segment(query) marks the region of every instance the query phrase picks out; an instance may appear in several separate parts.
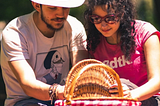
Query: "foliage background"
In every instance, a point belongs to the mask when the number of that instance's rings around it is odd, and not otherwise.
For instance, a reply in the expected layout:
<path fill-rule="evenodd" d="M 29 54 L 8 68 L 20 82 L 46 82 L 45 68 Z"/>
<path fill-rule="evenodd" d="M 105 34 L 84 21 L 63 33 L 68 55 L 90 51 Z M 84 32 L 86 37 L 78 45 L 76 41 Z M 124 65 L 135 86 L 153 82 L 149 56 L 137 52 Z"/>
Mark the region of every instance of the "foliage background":
<path fill-rule="evenodd" d="M 160 0 L 133 0 L 135 3 L 136 8 L 138 17 L 137 18 L 142 20 L 147 21 L 151 23 L 160 31 L 160 5 L 159 7 L 160 3 Z"/>
<path fill-rule="evenodd" d="M 2 20 L 7 22 L 16 17 L 22 15 L 29 13 L 34 10 L 31 4 L 30 0 L 0 0 L 0 21 Z M 159 30 L 160 30 L 160 6 L 157 5 L 160 4 L 160 0 L 133 0 L 135 3 L 138 15 L 138 19 L 139 19 L 150 22 L 151 23 Z M 83 5 L 80 7 L 71 9 L 70 14 L 78 18 L 80 21 L 84 22 L 83 15 L 85 9 L 85 5 Z"/>
<path fill-rule="evenodd" d="M 12 20 L 12 19 L 21 15 L 27 14 L 33 11 L 34 10 L 31 4 L 30 0 L 0 0 L 0 34 L 4 27 L 4 22 L 7 23 Z M 132 0 L 135 2 L 136 8 L 138 15 L 137 14 L 137 19 L 139 19 L 150 22 L 151 23 L 160 31 L 160 0 Z M 83 14 L 85 9 L 85 5 L 83 5 L 80 7 L 71 9 L 70 11 L 70 15 L 72 15 L 76 17 L 84 24 L 84 19 Z M 3 106 L 4 104 L 4 100 L 6 96 L 5 91 L 5 89 L 1 73 L 1 69 L 0 71 L 0 106 Z M 1 24 L 2 21 L 3 27 Z"/>

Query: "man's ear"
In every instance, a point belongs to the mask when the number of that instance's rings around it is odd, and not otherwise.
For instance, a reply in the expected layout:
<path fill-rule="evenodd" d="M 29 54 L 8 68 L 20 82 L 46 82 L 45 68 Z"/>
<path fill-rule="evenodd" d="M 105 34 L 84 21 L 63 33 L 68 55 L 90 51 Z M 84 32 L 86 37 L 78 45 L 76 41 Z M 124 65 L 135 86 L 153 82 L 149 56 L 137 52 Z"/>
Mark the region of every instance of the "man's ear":
<path fill-rule="evenodd" d="M 40 4 L 33 2 L 32 3 L 32 4 L 36 11 L 37 10 L 39 13 L 40 11 L 40 7 L 41 9 Z"/>

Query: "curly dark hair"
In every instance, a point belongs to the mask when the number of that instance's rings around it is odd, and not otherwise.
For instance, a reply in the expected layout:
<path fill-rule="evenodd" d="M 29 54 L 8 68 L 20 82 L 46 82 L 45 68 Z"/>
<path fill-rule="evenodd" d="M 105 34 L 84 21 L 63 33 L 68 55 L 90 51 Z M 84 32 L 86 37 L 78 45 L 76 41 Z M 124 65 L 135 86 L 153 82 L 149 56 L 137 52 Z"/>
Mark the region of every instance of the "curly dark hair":
<path fill-rule="evenodd" d="M 133 3 L 131 1 L 133 0 L 88 0 L 87 7 L 86 11 L 84 12 L 85 20 L 85 25 L 87 36 L 87 47 L 88 51 L 92 51 L 94 52 L 97 46 L 100 42 L 100 36 L 102 35 L 96 28 L 94 24 L 90 22 L 89 17 L 92 13 L 94 11 L 94 7 L 97 6 L 101 6 L 103 10 L 107 12 L 109 14 L 113 13 L 113 9 L 114 10 L 114 14 L 119 15 L 120 15 L 120 26 L 118 30 L 118 32 L 120 35 L 121 49 L 124 54 L 126 58 L 126 60 L 129 60 L 131 56 L 131 52 L 132 54 L 135 50 L 136 45 L 135 42 L 134 35 L 135 37 L 135 27 L 134 29 L 135 21 L 135 11 Z M 107 7 L 109 8 L 104 8 Z"/>

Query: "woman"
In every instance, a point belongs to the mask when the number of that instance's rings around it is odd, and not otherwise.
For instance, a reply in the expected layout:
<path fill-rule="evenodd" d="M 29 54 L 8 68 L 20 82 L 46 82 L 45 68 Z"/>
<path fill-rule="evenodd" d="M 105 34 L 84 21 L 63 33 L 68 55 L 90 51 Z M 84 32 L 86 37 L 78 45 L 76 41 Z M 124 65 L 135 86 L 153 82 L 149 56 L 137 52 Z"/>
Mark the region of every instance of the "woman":
<path fill-rule="evenodd" d="M 127 90 L 128 87 L 124 87 L 124 97 L 131 97 L 139 101 L 143 101 L 142 105 L 148 106 L 152 105 L 153 106 L 158 106 L 158 100 L 160 89 L 160 41 L 159 43 L 160 36 L 160 32 L 158 32 L 154 26 L 147 22 L 135 19 L 134 8 L 133 4 L 132 4 L 131 0 L 88 0 L 88 7 L 85 12 L 86 26 L 87 36 L 88 34 L 87 40 L 88 44 L 87 47 L 91 57 L 101 61 L 107 65 L 111 67 L 119 74 L 120 78 L 128 79 L 121 82 L 129 86 L 130 90 Z M 115 95 L 115 90 L 112 89 L 109 91 L 114 94 L 112 96 L 117 96 Z M 133 87 L 135 89 L 130 89 Z M 129 79 L 129 84 L 128 82 Z"/>

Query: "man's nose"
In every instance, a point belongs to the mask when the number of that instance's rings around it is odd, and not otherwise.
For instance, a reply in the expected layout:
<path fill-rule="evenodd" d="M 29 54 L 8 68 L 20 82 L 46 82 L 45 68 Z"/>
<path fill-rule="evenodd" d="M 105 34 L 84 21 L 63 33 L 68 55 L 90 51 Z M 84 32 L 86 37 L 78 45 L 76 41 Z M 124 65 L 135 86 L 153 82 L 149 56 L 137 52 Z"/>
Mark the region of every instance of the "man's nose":
<path fill-rule="evenodd" d="M 58 7 L 56 16 L 60 18 L 64 17 L 64 12 L 65 12 L 63 7 Z"/>

